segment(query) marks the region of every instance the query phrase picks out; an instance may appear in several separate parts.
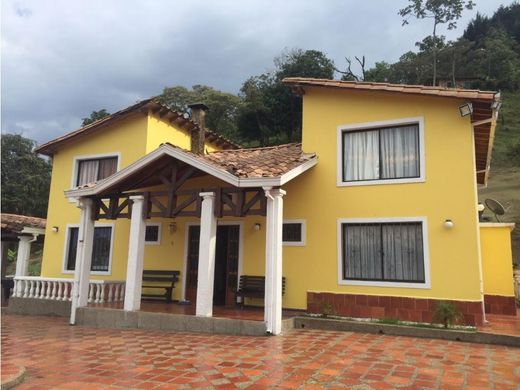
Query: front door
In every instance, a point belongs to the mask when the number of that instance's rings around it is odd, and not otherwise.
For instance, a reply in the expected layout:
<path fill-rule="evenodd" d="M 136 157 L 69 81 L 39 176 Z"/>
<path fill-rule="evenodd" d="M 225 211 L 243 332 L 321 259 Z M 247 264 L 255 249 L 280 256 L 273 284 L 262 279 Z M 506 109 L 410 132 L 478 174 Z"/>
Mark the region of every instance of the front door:
<path fill-rule="evenodd" d="M 215 260 L 214 287 L 214 299 L 213 303 L 216 305 L 234 305 L 236 301 L 235 293 L 236 293 L 238 270 L 239 246 L 239 225 L 221 225 L 217 227 L 217 236 Z M 196 300 L 197 278 L 198 270 L 198 259 L 200 226 L 189 226 L 188 237 L 187 269 L 186 288 L 186 299 L 194 303 Z"/>

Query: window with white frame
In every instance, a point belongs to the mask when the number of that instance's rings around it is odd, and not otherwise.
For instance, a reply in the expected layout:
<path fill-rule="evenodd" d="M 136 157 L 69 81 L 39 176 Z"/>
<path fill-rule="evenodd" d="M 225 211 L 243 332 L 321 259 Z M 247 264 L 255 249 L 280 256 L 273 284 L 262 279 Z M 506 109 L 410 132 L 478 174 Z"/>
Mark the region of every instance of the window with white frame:
<path fill-rule="evenodd" d="M 424 176 L 422 165 L 422 120 L 418 121 L 404 121 L 400 123 L 396 121 L 382 122 L 378 124 L 367 124 L 365 128 L 358 126 L 347 127 L 340 129 L 341 154 L 340 181 L 344 184 L 360 184 L 373 182 L 416 181 Z"/>
<path fill-rule="evenodd" d="M 112 235 L 112 226 L 100 226 L 94 228 L 94 232 L 92 256 L 91 271 L 94 272 L 109 272 L 110 268 L 111 255 Z M 68 227 L 68 237 L 66 258 L 65 271 L 74 271 L 76 263 L 76 256 L 78 240 L 79 228 L 77 227 Z"/>
<path fill-rule="evenodd" d="M 403 222 L 391 221 L 393 222 L 341 223 L 340 227 L 341 241 L 341 280 L 346 281 L 354 281 L 426 284 L 425 248 L 425 239 L 423 221 L 407 221 Z"/>
<path fill-rule="evenodd" d="M 301 246 L 305 245 L 305 241 L 306 237 L 305 221 L 301 220 L 284 220 L 283 224 L 282 233 L 282 240 L 284 245 L 289 246 Z"/>
<path fill-rule="evenodd" d="M 146 224 L 145 235 L 145 243 L 148 245 L 160 245 L 161 231 L 161 223 L 155 223 L 151 222 Z"/>
<path fill-rule="evenodd" d="M 111 156 L 109 157 L 86 159 L 81 159 L 77 161 L 77 172 L 75 180 L 76 186 L 80 186 L 98 181 L 108 177 L 115 173 L 117 171 L 118 161 L 118 156 Z"/>

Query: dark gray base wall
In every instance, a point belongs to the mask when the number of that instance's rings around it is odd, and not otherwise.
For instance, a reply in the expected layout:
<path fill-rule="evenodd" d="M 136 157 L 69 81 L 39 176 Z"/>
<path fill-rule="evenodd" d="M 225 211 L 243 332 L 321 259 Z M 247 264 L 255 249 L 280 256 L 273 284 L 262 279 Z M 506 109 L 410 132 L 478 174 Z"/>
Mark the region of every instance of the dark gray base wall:
<path fill-rule="evenodd" d="M 10 297 L 7 309 L 7 314 L 10 314 L 40 316 L 49 316 L 70 317 L 71 309 L 71 301 L 60 301 L 43 299 Z"/>
<path fill-rule="evenodd" d="M 181 315 L 161 313 L 145 312 L 140 311 L 136 312 L 127 312 L 123 310 L 100 308 L 79 308 L 77 311 L 76 321 L 78 325 L 111 328 L 138 328 L 142 329 L 187 332 L 213 333 L 235 335 L 262 336 L 266 336 L 266 328 L 264 323 L 260 321 L 256 321 L 209 317 L 199 317 L 188 315 Z M 283 331 L 285 332 L 293 328 L 293 320 L 284 320 L 283 327 Z"/>

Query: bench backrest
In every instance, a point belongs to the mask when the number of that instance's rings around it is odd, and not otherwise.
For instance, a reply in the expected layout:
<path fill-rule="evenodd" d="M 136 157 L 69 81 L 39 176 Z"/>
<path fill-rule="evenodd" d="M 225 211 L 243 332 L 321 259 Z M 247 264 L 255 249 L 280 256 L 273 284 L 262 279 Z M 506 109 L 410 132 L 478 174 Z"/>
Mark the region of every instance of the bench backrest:
<path fill-rule="evenodd" d="M 143 270 L 143 281 L 154 282 L 171 283 L 173 287 L 173 285 L 179 280 L 180 271 L 158 270 Z"/>
<path fill-rule="evenodd" d="M 261 276 L 241 275 L 239 282 L 239 291 L 248 291 L 265 292 L 265 277 Z M 285 286 L 286 282 L 285 277 L 282 277 L 282 294 L 286 293 L 285 292 Z"/>

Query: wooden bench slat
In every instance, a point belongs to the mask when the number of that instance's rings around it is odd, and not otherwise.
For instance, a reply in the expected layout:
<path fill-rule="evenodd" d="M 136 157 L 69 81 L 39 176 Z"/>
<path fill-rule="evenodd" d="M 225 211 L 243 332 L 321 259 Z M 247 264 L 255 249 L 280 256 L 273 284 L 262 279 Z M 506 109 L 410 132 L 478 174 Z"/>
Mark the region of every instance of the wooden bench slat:
<path fill-rule="evenodd" d="M 142 280 L 147 283 L 142 285 L 143 288 L 154 289 L 164 289 L 164 294 L 156 294 L 146 293 L 140 295 L 143 297 L 163 297 L 167 302 L 171 302 L 171 294 L 175 285 L 179 280 L 180 271 L 174 270 L 143 270 L 143 276 Z M 153 284 L 147 284 L 149 283 L 155 283 Z"/>
<path fill-rule="evenodd" d="M 265 298 L 265 276 L 259 276 L 241 275 L 239 281 L 239 287 L 236 294 L 237 298 L 239 297 L 243 298 L 241 304 L 243 308 L 244 302 L 245 297 L 253 298 Z M 286 282 L 285 277 L 282 277 L 282 296 L 285 292 L 285 286 Z"/>

